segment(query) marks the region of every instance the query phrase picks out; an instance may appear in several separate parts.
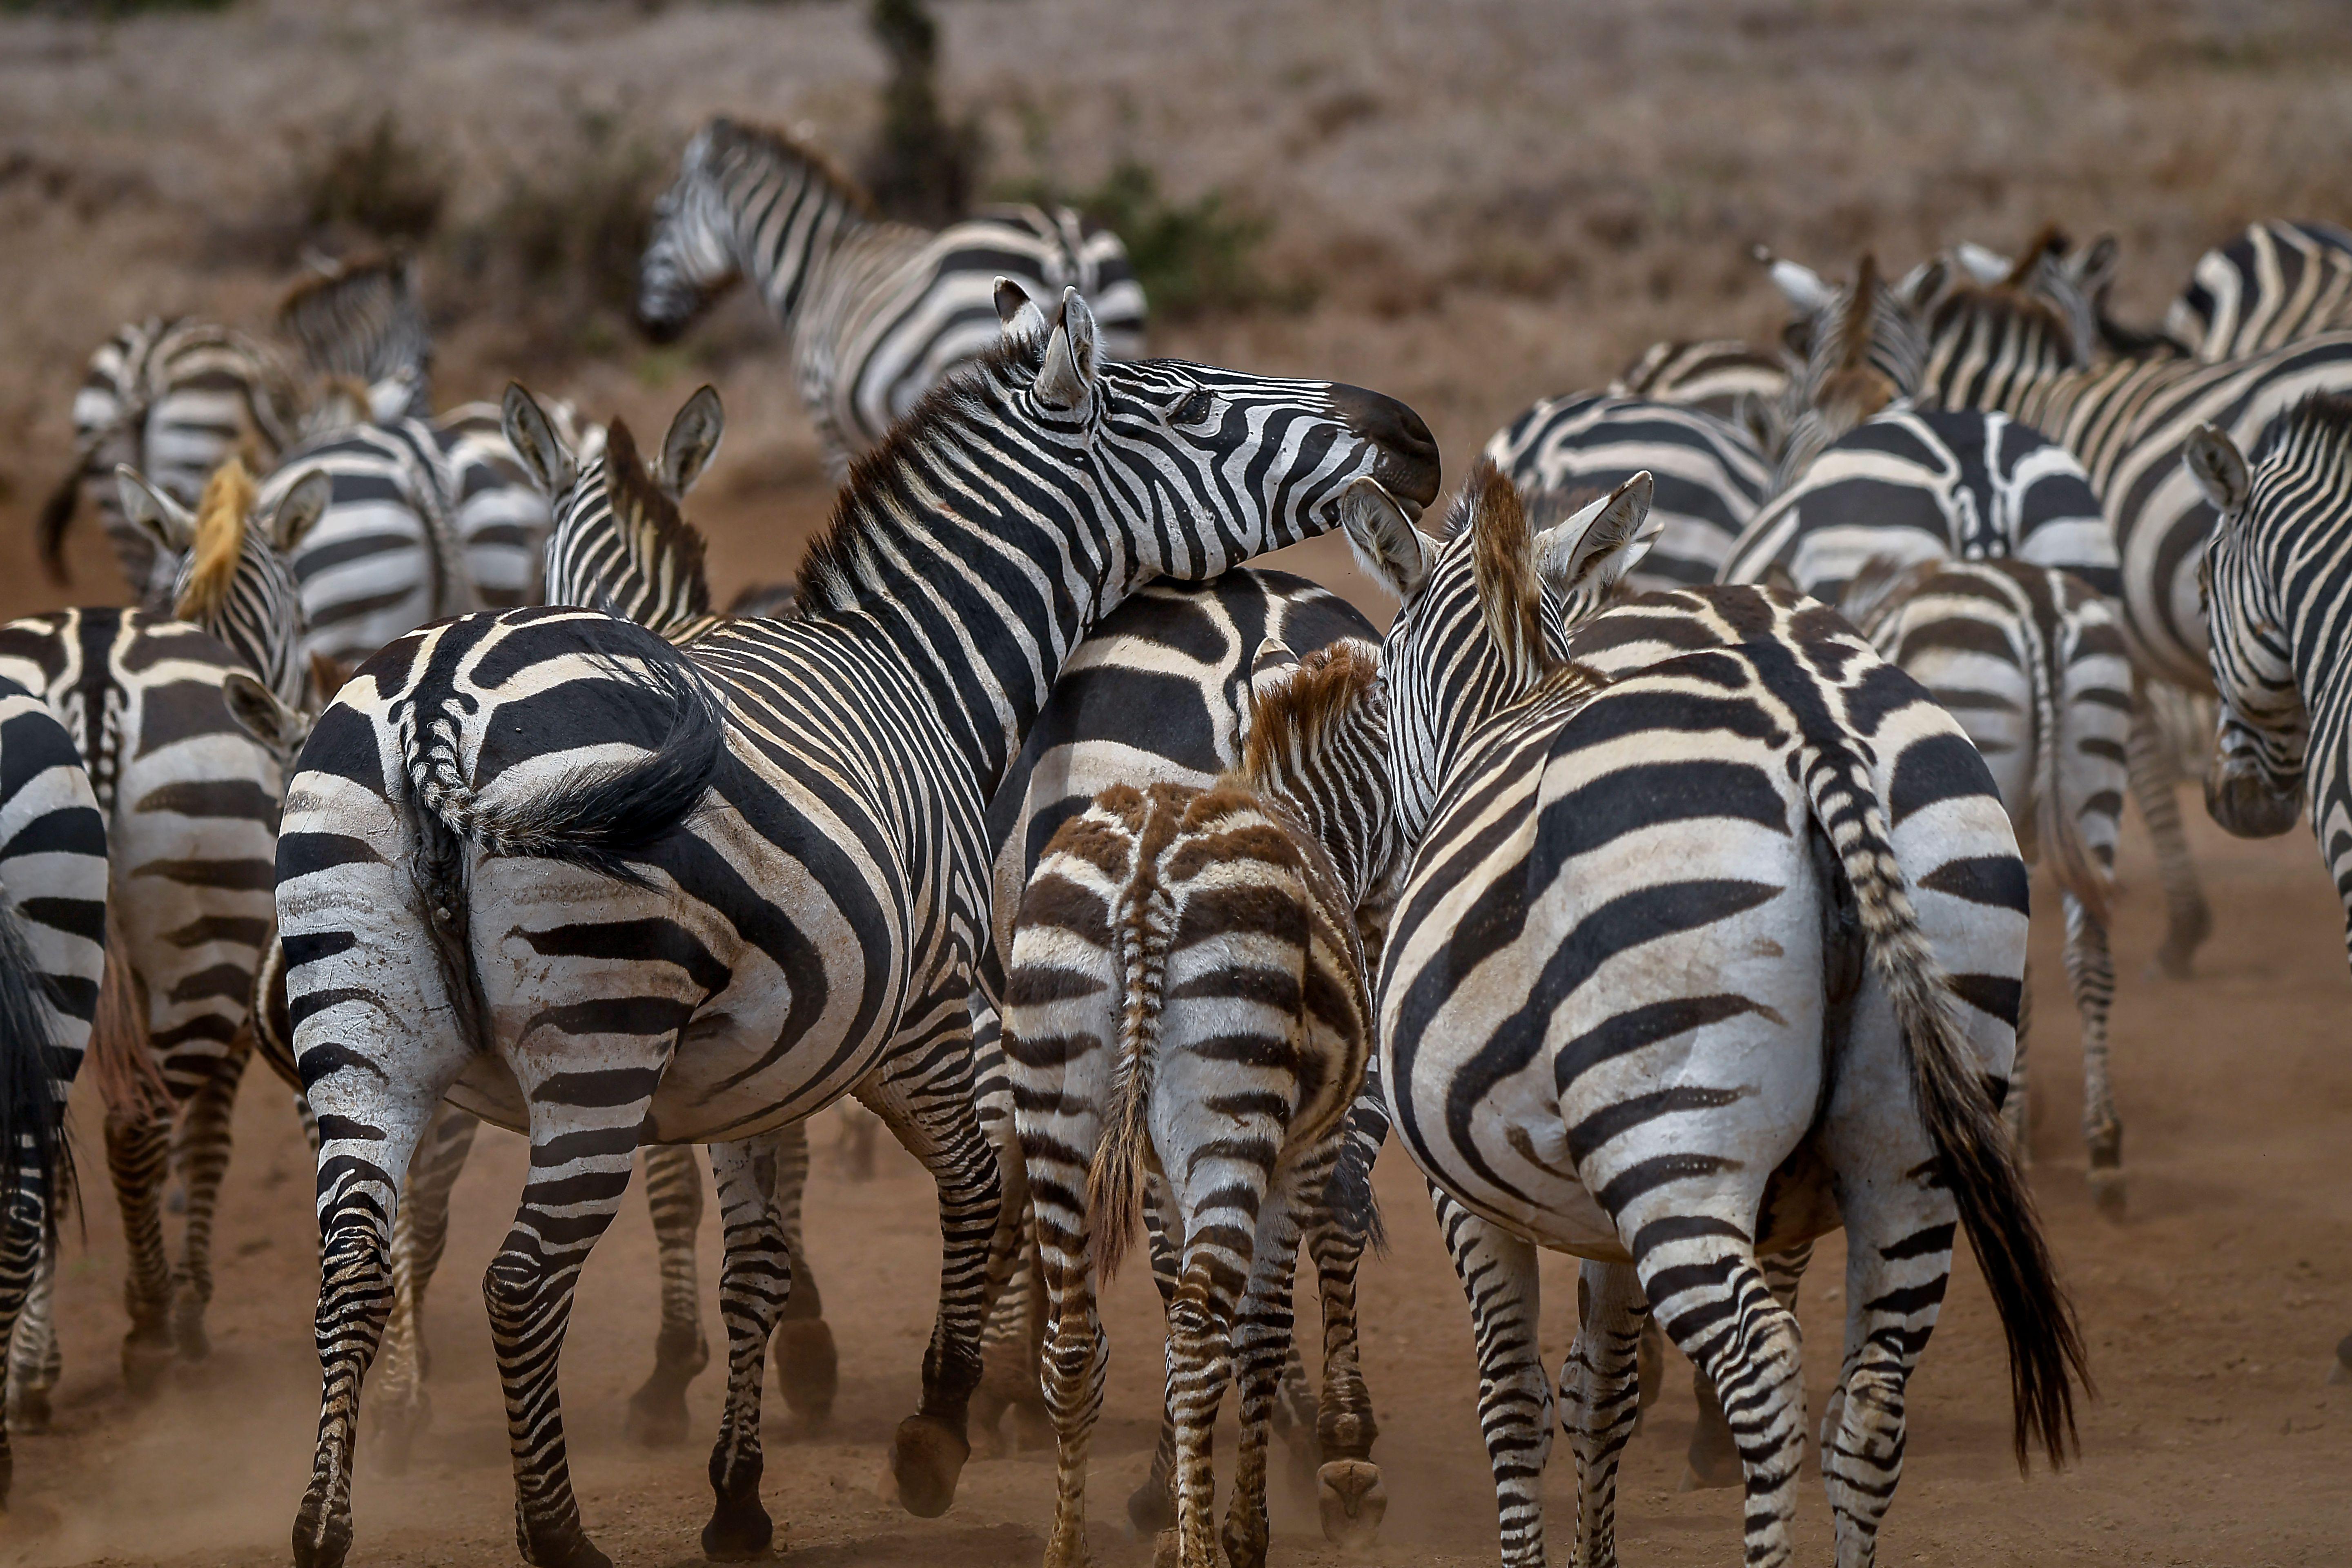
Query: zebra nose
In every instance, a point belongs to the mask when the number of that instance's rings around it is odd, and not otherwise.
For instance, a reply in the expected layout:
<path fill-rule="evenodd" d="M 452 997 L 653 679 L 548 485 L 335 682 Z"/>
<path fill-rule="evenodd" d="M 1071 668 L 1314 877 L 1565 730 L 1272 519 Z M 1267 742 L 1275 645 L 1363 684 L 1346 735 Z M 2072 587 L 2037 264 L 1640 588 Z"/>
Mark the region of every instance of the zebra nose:
<path fill-rule="evenodd" d="M 1334 384 L 1331 395 L 1334 408 L 1353 433 L 1374 445 L 1379 452 L 1372 475 L 1395 497 L 1426 508 L 1439 494 L 1441 474 L 1439 447 L 1424 421 L 1411 407 L 1382 394 L 1352 385 Z"/>

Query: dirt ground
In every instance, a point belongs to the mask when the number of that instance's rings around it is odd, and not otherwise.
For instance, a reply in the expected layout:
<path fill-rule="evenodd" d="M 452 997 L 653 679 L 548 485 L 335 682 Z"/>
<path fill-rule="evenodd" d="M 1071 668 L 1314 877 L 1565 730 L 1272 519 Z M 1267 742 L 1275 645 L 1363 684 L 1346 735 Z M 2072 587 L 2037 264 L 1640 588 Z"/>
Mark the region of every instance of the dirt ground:
<path fill-rule="evenodd" d="M 1769 333 L 1780 312 L 1747 251 L 1757 241 L 1838 268 L 1869 246 L 1894 268 L 1958 237 L 2011 245 L 2047 218 L 2124 239 L 2123 310 L 2152 321 L 2199 250 L 2261 215 L 2352 221 L 2342 156 L 2352 137 L 2352 27 L 2326 3 L 1919 0 L 1302 0 L 1135 7 L 1109 0 L 940 0 L 950 109 L 979 116 L 1006 176 L 1051 172 L 1082 186 L 1122 154 L 1145 157 L 1180 197 L 1218 189 L 1270 220 L 1263 264 L 1277 282 L 1312 281 L 1311 304 L 1194 320 L 1156 332 L 1161 353 L 1381 387 L 1427 416 L 1457 478 L 1486 435 L 1533 397 L 1596 384 L 1653 337 Z M 2352 1561 L 2352 1386 L 2325 1385 L 2332 1347 L 2352 1324 L 2352 1093 L 2341 911 L 2305 833 L 2254 846 L 2224 838 L 2189 806 L 2218 923 L 2193 982 L 2145 978 L 2160 917 L 2143 841 L 2127 837 L 2113 1056 L 2132 1184 L 2128 1220 L 2102 1221 L 2084 1193 L 2074 1034 L 2050 925 L 2037 932 L 2037 1190 L 2095 1359 L 2079 1467 L 2020 1481 L 2011 1465 L 2000 1336 L 1968 1264 L 1913 1387 L 1910 1466 L 1882 1542 L 1888 1563 L 2341 1564 Z M 283 230 L 290 184 L 319 143 L 394 109 L 449 180 L 453 225 L 478 221 L 511 181 L 564 163 L 587 124 L 615 124 L 669 161 L 691 127 L 719 109 L 801 123 L 844 149 L 867 133 L 880 67 L 850 0 L 794 5 L 247 0 L 224 13 L 103 23 L 0 14 L 0 615 L 114 596 L 113 572 L 93 527 L 75 540 L 73 590 L 47 586 L 33 568 L 29 521 L 66 458 L 70 396 L 87 353 L 123 318 L 184 310 L 259 327 L 288 275 Z M 110 1201 L 91 1205 L 59 1290 L 68 1367 L 54 1434 L 22 1439 L 0 1564 L 281 1563 L 316 1425 L 309 1170 L 288 1098 L 258 1075 L 244 1098 L 221 1223 L 214 1359 L 134 1409 L 115 1371 L 122 1256 Z M 829 1429 L 797 1433 L 773 1401 L 765 1496 L 794 1562 L 956 1568 L 1034 1563 L 1051 1510 L 1049 1455 L 976 1458 L 947 1518 L 916 1521 L 874 1497 L 887 1434 L 913 1405 L 938 1267 L 932 1197 L 912 1162 L 891 1151 L 874 1182 L 852 1185 L 824 1158 L 809 1202 L 810 1247 L 840 1343 L 844 1388 Z M 739 300 L 672 351 L 585 331 L 560 355 L 512 330 L 513 302 L 455 288 L 447 247 L 427 250 L 443 402 L 495 395 L 509 374 L 654 429 L 701 379 L 717 381 L 730 414 L 727 444 L 695 501 L 719 592 L 787 574 L 830 500 L 772 330 Z M 1465 1312 L 1413 1171 L 1393 1150 L 1380 1173 L 1395 1247 L 1365 1270 L 1366 1355 L 1391 1506 L 1378 1563 L 1490 1563 L 1496 1531 Z M 456 1229 L 430 1312 L 436 1423 L 407 1477 L 362 1476 L 354 1564 L 511 1563 L 511 1484 L 478 1281 L 520 1187 L 521 1142 L 486 1133 L 457 1196 Z M 692 1444 L 648 1455 L 622 1438 L 623 1401 L 649 1367 L 657 1292 L 643 1204 L 635 1200 L 591 1264 L 564 1363 L 575 1481 L 592 1533 L 623 1564 L 694 1563 L 719 1377 L 698 1381 Z M 1621 1536 L 1637 1565 L 1736 1561 L 1737 1494 L 1675 1491 L 1693 1411 L 1681 1366 L 1626 1463 Z M 1141 1565 L 1120 1505 L 1146 1464 L 1157 1405 L 1157 1311 L 1139 1271 L 1112 1291 L 1113 1386 L 1092 1472 L 1097 1559 Z M 1804 1288 L 1815 1411 L 1837 1361 L 1840 1257 L 1829 1244 Z M 1309 1508 L 1278 1500 L 1276 1563 L 1328 1563 Z M 1567 1346 L 1573 1271 L 1548 1270 L 1547 1355 Z M 1557 1556 L 1573 1527 L 1573 1476 L 1563 1447 L 1548 1482 Z M 1289 563 L 1360 595 L 1343 550 L 1317 541 Z M 1828 1555 L 1827 1508 L 1809 1484 L 1800 1523 L 1807 1560 Z M 707 1294 L 715 1297 L 716 1218 L 703 1239 Z M 100 1145 L 83 1106 L 80 1146 L 93 1173 Z"/>

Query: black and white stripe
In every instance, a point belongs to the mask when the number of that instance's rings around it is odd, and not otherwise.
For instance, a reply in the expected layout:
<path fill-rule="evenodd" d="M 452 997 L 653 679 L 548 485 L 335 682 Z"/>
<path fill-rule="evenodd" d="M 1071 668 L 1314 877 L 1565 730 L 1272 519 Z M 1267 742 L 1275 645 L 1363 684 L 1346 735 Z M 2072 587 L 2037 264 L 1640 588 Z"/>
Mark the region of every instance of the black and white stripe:
<path fill-rule="evenodd" d="M 2252 223 L 2236 238 L 2200 256 L 2181 295 L 2170 305 L 2163 325 L 2167 335 L 2185 345 L 2195 358 L 2208 363 L 2241 359 L 2322 332 L 2352 326 L 2352 235 L 2332 224 L 2267 220 Z"/>
<path fill-rule="evenodd" d="M 1008 275 L 1036 298 L 1050 299 L 1075 286 L 1096 308 L 1103 352 L 1113 360 L 1133 358 L 1142 351 L 1146 305 L 1122 243 L 1113 234 L 1088 226 L 1068 207 L 1003 206 L 934 233 L 877 219 L 867 196 L 816 151 L 783 132 L 719 118 L 700 131 L 686 148 L 677 179 L 658 201 L 640 271 L 638 319 L 658 339 L 673 338 L 734 280 L 748 279 L 791 338 L 794 374 L 837 479 L 956 366 L 987 352 L 996 340 L 993 279 Z"/>
<path fill-rule="evenodd" d="M 1361 390 L 1172 363 L 1105 363 L 1085 301 L 1069 290 L 1049 321 L 1008 283 L 1003 344 L 948 382 L 861 470 L 803 570 L 792 618 L 730 622 L 685 650 L 601 612 L 553 608 L 472 616 L 402 638 L 354 675 L 311 733 L 280 840 L 279 888 L 298 1054 L 320 1124 L 322 1426 L 314 1473 L 297 1526 L 298 1562 L 339 1563 L 350 1543 L 349 1482 L 358 1390 L 388 1308 L 386 1245 L 400 1170 L 445 1092 L 486 1119 L 530 1131 L 534 1174 L 485 1288 L 513 1425 L 520 1541 L 533 1561 L 585 1559 L 556 1395 L 556 1357 L 581 1264 L 616 1210 L 640 1142 L 709 1142 L 730 1239 L 721 1285 L 730 1372 L 706 1552 L 755 1553 L 772 1531 L 759 1500 L 761 1363 L 789 1286 L 789 1258 L 763 1175 L 738 1140 L 797 1121 L 854 1089 L 927 1165 L 940 1187 L 944 1269 L 921 1410 L 899 1428 L 893 1467 L 902 1501 L 928 1517 L 953 1498 L 984 1310 L 1012 1262 L 995 1159 L 974 1113 L 968 996 L 989 922 L 984 808 L 1083 631 L 1143 576 L 1202 577 L 1328 526 L 1340 488 L 1375 473 L 1418 498 L 1434 493 L 1435 445 L 1409 409 Z M 610 470 L 524 451 L 551 494 L 566 495 Z"/>

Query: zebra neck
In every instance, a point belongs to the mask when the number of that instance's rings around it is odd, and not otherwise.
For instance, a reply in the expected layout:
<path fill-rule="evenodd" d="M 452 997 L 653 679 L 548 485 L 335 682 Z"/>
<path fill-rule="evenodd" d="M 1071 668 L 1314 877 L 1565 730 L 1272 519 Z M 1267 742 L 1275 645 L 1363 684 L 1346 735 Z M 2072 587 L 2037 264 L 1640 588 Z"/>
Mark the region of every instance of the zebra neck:
<path fill-rule="evenodd" d="M 787 332 L 797 330 L 801 310 L 825 268 L 847 241 L 874 224 L 854 197 L 809 167 L 777 163 L 756 171 L 730 185 L 726 205 L 739 264 Z"/>

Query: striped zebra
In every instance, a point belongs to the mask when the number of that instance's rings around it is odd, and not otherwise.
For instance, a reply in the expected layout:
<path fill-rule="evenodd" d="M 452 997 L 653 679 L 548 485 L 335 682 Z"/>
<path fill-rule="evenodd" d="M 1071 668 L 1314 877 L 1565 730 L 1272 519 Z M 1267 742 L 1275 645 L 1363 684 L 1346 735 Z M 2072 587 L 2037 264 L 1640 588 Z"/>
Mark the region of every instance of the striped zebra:
<path fill-rule="evenodd" d="M 256 469 L 267 468 L 296 437 L 300 401 L 291 375 L 274 351 L 232 328 L 183 319 L 152 318 L 123 326 L 94 353 L 73 405 L 75 448 L 72 467 L 45 503 L 37 524 L 37 551 L 53 581 L 66 583 L 62 545 L 87 488 L 133 595 L 149 609 L 164 609 L 170 584 L 152 535 L 121 510 L 114 477 L 118 466 L 132 466 L 182 506 L 194 504 L 210 475 L 233 454 Z"/>
<path fill-rule="evenodd" d="M 279 333 L 297 345 L 312 373 L 332 383 L 354 383 L 363 390 L 363 417 L 373 420 L 430 416 L 431 341 L 414 257 L 397 253 L 374 258 L 320 262 L 281 300 L 277 323 Z"/>
<path fill-rule="evenodd" d="M 1010 280 L 998 295 L 1003 342 L 942 386 L 861 467 L 801 572 L 793 618 L 731 622 L 681 652 L 646 629 L 603 613 L 555 607 L 462 617 L 399 640 L 355 674 L 311 731 L 279 839 L 279 900 L 298 1054 L 320 1126 L 322 1416 L 315 1467 L 294 1531 L 298 1563 L 335 1565 L 346 1555 L 358 1390 L 388 1310 L 386 1246 L 400 1171 L 442 1098 L 532 1137 L 534 1174 L 484 1286 L 513 1429 L 520 1545 L 534 1563 L 599 1563 L 571 1492 L 555 1362 L 581 1265 L 618 1207 L 639 1142 L 709 1142 L 729 1241 L 720 1286 L 730 1369 L 704 1551 L 730 1557 L 764 1553 L 772 1528 L 759 1500 L 761 1365 L 791 1271 L 764 1177 L 740 1142 L 856 1092 L 929 1168 L 940 1188 L 944 1262 L 922 1405 L 894 1438 L 892 1469 L 902 1502 L 928 1518 L 953 1499 L 983 1313 L 1011 1262 L 995 1158 L 975 1116 L 968 997 L 989 918 L 983 809 L 1079 637 L 1136 582 L 1153 574 L 1196 578 L 1329 527 L 1339 489 L 1370 473 L 1418 500 L 1435 494 L 1436 448 L 1416 415 L 1387 397 L 1328 383 L 1265 380 L 1175 362 L 1106 363 L 1085 300 L 1066 289 L 1051 320 Z M 520 453 L 553 495 L 604 478 L 560 449 Z"/>
<path fill-rule="evenodd" d="M 638 322 L 657 342 L 672 341 L 737 279 L 748 279 L 791 340 L 793 372 L 836 482 L 957 365 L 989 352 L 997 336 L 992 279 L 1006 274 L 1034 296 L 1050 299 L 1075 286 L 1097 310 L 1101 350 L 1113 360 L 1141 353 L 1147 305 L 1121 241 L 1065 207 L 1003 206 L 934 233 L 877 218 L 867 195 L 824 154 L 791 133 L 720 117 L 688 142 L 677 178 L 657 202 L 639 274 Z"/>
<path fill-rule="evenodd" d="M 1567 497 L 1612 489 L 1640 470 L 1654 474 L 1661 539 L 1632 582 L 1636 588 L 1665 588 L 1708 582 L 1769 488 L 1770 468 L 1748 436 L 1710 414 L 1675 403 L 1606 395 L 1580 394 L 1538 401 L 1488 439 L 1483 453 L 1522 486 Z"/>
<path fill-rule="evenodd" d="M 1578 1561 L 1613 1561 L 1615 1465 L 1636 1415 L 1633 1351 L 1647 1305 L 1721 1394 L 1747 1474 L 1746 1562 L 1787 1563 L 1802 1431 L 1796 1327 L 1756 1262 L 1843 1223 L 1849 1234 L 1848 1335 L 1838 1426 L 1822 1454 L 1842 1561 L 1866 1564 L 1901 1468 L 1904 1384 L 1937 1317 L 1958 1225 L 1966 1225 L 2010 1340 L 2019 1463 L 2032 1437 L 2062 1455 L 2083 1352 L 1996 1109 L 2011 1050 L 2025 934 L 2025 874 L 1985 766 L 1951 719 L 1821 605 L 1766 590 L 1717 588 L 1691 595 L 1727 629 L 1722 642 L 1610 679 L 1562 658 L 1566 630 L 1598 610 L 1645 542 L 1639 480 L 1534 538 L 1509 482 L 1488 467 L 1474 476 L 1441 543 L 1424 541 L 1372 485 L 1352 488 L 1344 524 L 1404 601 L 1384 647 L 1398 806 L 1415 856 L 1393 919 L 1376 994 L 1381 1063 L 1402 1142 L 1430 1179 L 1446 1240 L 1470 1300 L 1506 1563 L 1544 1561 L 1540 1471 L 1549 1443 L 1550 1392 L 1536 1342 L 1538 1245 L 1592 1258 L 1586 1366 L 1563 1377 L 1580 1471 Z"/>
<path fill-rule="evenodd" d="M 2129 658 L 2112 601 L 2070 573 L 2014 560 L 1918 563 L 1884 556 L 1867 565 L 1847 591 L 1842 608 L 1885 658 L 1918 681 L 1952 714 L 1985 759 L 2028 860 L 2047 852 L 2065 911 L 2064 968 L 2081 1023 L 2084 1084 L 2084 1128 L 2092 1192 L 2101 1210 L 2119 1217 L 2125 1204 L 2121 1127 L 2108 1081 L 2107 1023 L 2115 988 L 2107 931 L 2121 807 L 2128 785 L 2126 746 L 2133 706 Z M 2027 994 L 2021 992 L 2016 1055 L 2004 1109 L 2021 1152 L 2027 1136 Z"/>
<path fill-rule="evenodd" d="M 1055 833 L 1025 889 L 1008 955 L 1003 1023 L 1018 1130 L 1048 1294 L 1045 1393 L 1059 1440 L 1056 1519 L 1045 1558 L 1049 1568 L 1085 1563 L 1085 1468 L 1108 1358 L 1095 1289 L 1115 1269 L 1147 1201 L 1177 1237 L 1177 1285 L 1168 1302 L 1168 1399 L 1176 1426 L 1178 1558 L 1188 1568 L 1213 1568 L 1211 1433 L 1226 1383 L 1239 1380 L 1242 1442 L 1223 1545 L 1234 1568 L 1260 1568 L 1267 1552 L 1266 1451 L 1276 1393 L 1291 1350 L 1291 1279 L 1302 1231 L 1316 1214 L 1370 1205 L 1369 1150 L 1348 1138 L 1348 1114 L 1363 1081 L 1370 1047 L 1365 949 L 1356 928 L 1357 907 L 1379 898 L 1399 856 L 1386 799 L 1385 714 L 1373 645 L 1346 640 L 1276 666 L 1257 679 L 1243 763 L 1208 787 L 1115 785 Z M 1326 1384 L 1357 1378 L 1352 1352 Z M 1368 1211 L 1340 1223 L 1369 1230 Z"/>
<path fill-rule="evenodd" d="M 90 1048 L 107 1103 L 106 1150 L 126 1236 L 124 1376 L 134 1394 L 152 1393 L 173 1355 L 202 1361 L 210 1350 L 204 1320 L 212 1290 L 211 1222 L 228 1147 L 226 1124 L 259 956 L 271 931 L 272 847 L 289 750 L 255 736 L 310 700 L 310 671 L 295 654 L 299 603 L 284 557 L 315 521 L 328 491 L 323 475 L 291 487 L 277 503 L 262 502 L 234 459 L 211 478 L 194 511 L 129 470 L 119 475 L 124 515 L 152 532 L 180 619 L 163 619 L 142 610 L 74 608 L 0 626 L 0 676 L 40 695 L 75 740 L 106 823 L 112 885 L 106 984 Z M 163 1234 L 161 1201 L 174 1120 L 191 1150 L 181 1263 L 172 1267 Z M 23 1398 L 44 1399 L 56 1373 L 45 1310 L 18 1338 L 12 1362 Z"/>
<path fill-rule="evenodd" d="M 2226 430 L 2208 425 L 2190 437 L 2185 458 L 2220 518 L 2202 561 L 2212 679 L 2220 700 L 2217 747 L 2204 786 L 2207 807 L 2215 823 L 2239 837 L 2275 837 L 2307 820 L 2347 910 L 2347 945 L 2352 945 L 2352 713 L 2341 642 L 2345 594 L 2343 563 L 2352 545 L 2352 397 L 2322 394 L 2295 407 L 2271 426 L 2250 461 Z M 2333 1381 L 2352 1381 L 2352 1335 L 2336 1345 Z"/>
<path fill-rule="evenodd" d="M 36 1280 L 52 1276 L 59 1217 L 73 1174 L 64 1123 L 68 1097 L 85 1054 L 100 996 L 109 888 L 105 821 L 72 738 L 39 698 L 11 682 L 0 680 L 0 1150 L 6 1151 L 5 1217 L 0 1217 L 0 1353 L 11 1345 Z M 13 1405 L 0 1426 L 0 1510 L 5 1508 L 14 1479 L 8 1429 L 47 1425 L 46 1368 L 28 1368 L 20 1392 L 28 1409 Z M 27 1336 L 44 1350 L 54 1348 L 51 1336 Z"/>
<path fill-rule="evenodd" d="M 1852 284 L 1833 284 L 1787 260 L 1773 261 L 1770 273 L 1795 311 L 1788 330 L 1789 345 L 1798 358 L 1785 391 L 1778 420 L 1785 433 L 1776 460 L 1771 493 L 1782 492 L 1809 470 L 1823 449 L 1874 415 L 1920 394 L 1927 345 L 1906 287 L 1922 290 L 1934 286 L 1915 277 L 1892 286 L 1880 276 L 1874 256 L 1864 254 Z"/>
<path fill-rule="evenodd" d="M 2169 305 L 2163 331 L 2200 362 L 2240 360 L 2316 334 L 2352 326 L 2352 234 L 2332 224 L 2267 220 L 2250 224 L 2236 238 L 2200 256 L 2182 293 Z"/>
<path fill-rule="evenodd" d="M 1654 342 L 1619 374 L 1606 388 L 1610 395 L 1679 404 L 1710 414 L 1747 434 L 1766 458 L 1776 458 L 1785 434 L 1778 420 L 1790 376 L 1787 355 L 1736 340 L 1676 340 Z"/>

